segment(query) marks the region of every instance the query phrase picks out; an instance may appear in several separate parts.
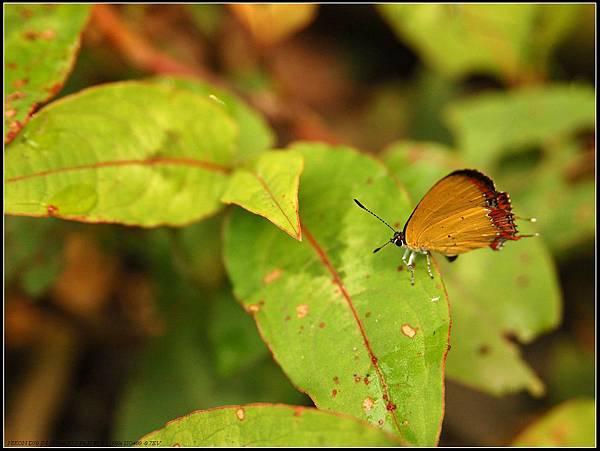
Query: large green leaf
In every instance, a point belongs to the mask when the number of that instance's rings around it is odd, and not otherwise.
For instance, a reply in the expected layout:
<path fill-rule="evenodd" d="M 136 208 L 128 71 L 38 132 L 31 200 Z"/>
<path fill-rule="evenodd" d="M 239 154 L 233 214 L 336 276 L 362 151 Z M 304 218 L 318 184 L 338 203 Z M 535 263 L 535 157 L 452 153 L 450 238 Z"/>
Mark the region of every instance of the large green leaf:
<path fill-rule="evenodd" d="M 400 38 L 416 49 L 428 65 L 450 77 L 459 77 L 470 73 L 485 72 L 496 74 L 509 81 L 536 77 L 545 70 L 551 50 L 573 25 L 578 11 L 578 5 L 492 4 L 429 4 L 415 5 L 388 4 L 379 6 L 381 13 Z"/>
<path fill-rule="evenodd" d="M 247 210 L 267 218 L 278 227 L 297 240 L 301 240 L 301 230 L 298 212 L 298 190 L 300 175 L 303 168 L 303 160 L 299 154 L 288 151 L 273 151 L 262 154 L 252 166 L 237 169 L 232 176 L 228 188 L 220 199 L 224 202 L 236 204 L 241 206 Z"/>
<path fill-rule="evenodd" d="M 453 263 L 443 263 L 444 277 L 452 307 L 452 348 L 448 358 L 447 376 L 463 383 L 497 395 L 526 388 L 536 395 L 543 391 L 543 384 L 519 356 L 518 348 L 510 338 L 515 337 L 523 342 L 530 342 L 538 335 L 557 326 L 561 316 L 561 301 L 558 283 L 552 260 L 540 239 L 525 239 L 514 243 L 507 243 L 501 252 L 494 252 L 490 249 L 479 250 L 462 256 Z M 384 155 L 384 160 L 413 196 L 415 205 L 435 182 L 455 169 L 466 166 L 450 150 L 435 144 L 412 142 L 403 142 L 390 147 Z"/>
<path fill-rule="evenodd" d="M 225 261 L 237 297 L 254 316 L 261 334 L 277 361 L 297 387 L 308 394 L 319 408 L 353 415 L 400 435 L 407 442 L 419 445 L 434 445 L 438 440 L 443 413 L 444 369 L 450 318 L 442 283 L 438 275 L 432 281 L 427 274 L 424 259 L 418 259 L 415 284 L 411 287 L 409 272 L 401 265 L 401 256 L 397 249 L 387 249 L 376 255 L 371 254 L 373 247 L 390 238 L 391 232 L 382 224 L 356 206 L 352 199 L 357 198 L 396 225 L 410 214 L 407 196 L 379 162 L 347 148 L 305 143 L 293 147 L 304 156 L 305 166 L 300 193 L 300 212 L 304 242 L 290 240 L 264 221 L 239 209 L 233 212 L 225 230 Z"/>
<path fill-rule="evenodd" d="M 457 140 L 457 146 L 466 161 L 479 166 L 489 167 L 498 162 L 498 159 L 509 151 L 523 150 L 528 146 L 539 146 L 566 137 L 578 130 L 588 128 L 593 129 L 595 121 L 595 97 L 593 88 L 585 85 L 552 85 L 539 87 L 526 88 L 505 93 L 484 94 L 455 102 L 445 111 L 447 121 Z"/>
<path fill-rule="evenodd" d="M 154 79 L 156 82 L 165 84 L 190 91 L 203 96 L 208 96 L 215 101 L 220 103 L 236 122 L 239 128 L 239 142 L 235 163 L 240 163 L 255 157 L 261 152 L 274 146 L 275 136 L 262 116 L 253 110 L 234 95 L 222 89 L 213 86 L 203 81 L 184 78 L 162 77 Z M 207 7 L 212 5 L 189 5 L 196 7 Z"/>
<path fill-rule="evenodd" d="M 12 141 L 39 106 L 57 94 L 62 87 L 73 65 L 79 46 L 80 34 L 88 18 L 90 5 L 9 4 L 4 7 L 5 19 L 5 53 L 4 108 L 5 142 Z"/>
<path fill-rule="evenodd" d="M 31 120 L 26 130 L 5 151 L 5 200 L 7 213 L 32 216 L 52 216 L 89 222 L 116 222 L 150 227 L 161 224 L 182 225 L 214 213 L 221 205 L 219 199 L 227 183 L 229 166 L 235 156 L 237 132 L 236 126 L 218 102 L 186 91 L 145 82 L 125 82 L 93 88 L 63 99 L 44 109 Z"/>
<path fill-rule="evenodd" d="M 595 434 L 596 430 L 595 423 L 596 418 L 595 414 L 596 408 L 594 399 L 579 399 L 563 403 L 553 409 L 540 419 L 531 425 L 520 434 L 512 444 L 512 446 L 531 447 L 595 447 L 596 443 Z"/>
<path fill-rule="evenodd" d="M 512 342 L 512 336 L 525 343 L 530 342 L 537 336 L 558 326 L 561 316 L 561 302 L 559 286 L 551 258 L 540 239 L 529 239 L 505 245 L 501 252 L 494 252 L 490 249 L 479 250 L 461 257 L 452 264 L 444 264 L 443 273 L 452 305 L 453 331 L 451 342 L 453 347 L 447 362 L 447 377 L 496 395 L 501 395 L 526 388 L 534 395 L 541 395 L 544 390 L 543 383 L 520 357 L 517 345 Z"/>
<path fill-rule="evenodd" d="M 288 405 L 264 404 L 251 404 L 223 407 L 205 411 L 197 411 L 169 422 L 162 428 L 139 439 L 141 446 L 203 446 L 256 447 L 283 446 L 312 447 L 343 446 L 400 446 L 399 442 L 392 436 L 350 417 L 309 408 Z"/>

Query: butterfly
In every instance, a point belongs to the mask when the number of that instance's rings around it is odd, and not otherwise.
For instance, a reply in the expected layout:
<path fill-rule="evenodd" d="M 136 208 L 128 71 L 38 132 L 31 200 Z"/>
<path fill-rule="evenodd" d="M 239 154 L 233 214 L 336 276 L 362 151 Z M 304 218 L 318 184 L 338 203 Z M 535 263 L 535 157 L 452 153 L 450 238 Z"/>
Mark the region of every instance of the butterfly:
<path fill-rule="evenodd" d="M 390 243 L 406 248 L 402 259 L 411 273 L 411 284 L 414 284 L 414 262 L 417 254 L 425 254 L 427 258 L 427 268 L 429 276 L 433 278 L 430 261 L 431 252 L 442 254 L 450 261 L 454 261 L 459 255 L 476 249 L 488 247 L 498 252 L 506 242 L 539 235 L 519 235 L 514 218 L 535 222 L 536 218 L 520 218 L 512 213 L 509 193 L 496 191 L 495 185 L 491 179 L 477 170 L 469 169 L 461 169 L 453 172 L 440 180 L 428 191 L 415 208 L 406 223 L 402 231 L 397 231 L 386 222 L 355 199 L 357 205 L 374 216 L 394 231 L 392 238 L 382 246 L 372 252 L 377 252 Z"/>

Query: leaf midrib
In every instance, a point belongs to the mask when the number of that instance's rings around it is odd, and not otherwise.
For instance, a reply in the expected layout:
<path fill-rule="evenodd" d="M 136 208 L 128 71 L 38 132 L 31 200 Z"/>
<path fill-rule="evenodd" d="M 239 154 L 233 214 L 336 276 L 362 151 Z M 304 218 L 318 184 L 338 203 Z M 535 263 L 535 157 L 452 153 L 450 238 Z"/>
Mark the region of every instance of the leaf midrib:
<path fill-rule="evenodd" d="M 157 166 L 164 165 L 185 166 L 199 168 L 215 172 L 220 172 L 228 175 L 231 171 L 229 167 L 210 162 L 192 158 L 180 157 L 153 157 L 155 158 L 143 159 L 120 160 L 97 162 L 82 165 L 52 169 L 35 173 L 8 178 L 4 181 L 7 183 L 13 183 L 37 177 L 44 177 L 72 171 L 81 171 L 100 168 L 124 166 Z"/>
<path fill-rule="evenodd" d="M 339 275 L 335 269 L 326 253 L 306 227 L 305 225 L 301 225 L 304 234 L 326 268 L 332 275 L 336 285 L 338 286 L 346 301 L 353 315 L 362 337 L 365 346 L 370 357 L 371 362 L 377 374 L 382 389 L 384 393 L 385 399 L 387 405 L 393 405 L 388 386 L 383 373 L 378 363 L 378 360 L 372 349 L 365 329 L 355 308 L 351 297 L 345 287 Z M 399 434 L 400 432 L 400 425 L 394 409 L 387 409 Z"/>

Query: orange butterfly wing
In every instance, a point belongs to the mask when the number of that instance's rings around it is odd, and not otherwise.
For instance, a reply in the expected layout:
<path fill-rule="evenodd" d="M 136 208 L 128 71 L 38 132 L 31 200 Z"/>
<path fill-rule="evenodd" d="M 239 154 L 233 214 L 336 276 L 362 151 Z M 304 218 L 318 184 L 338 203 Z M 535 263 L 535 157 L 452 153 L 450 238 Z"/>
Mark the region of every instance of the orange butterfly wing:
<path fill-rule="evenodd" d="M 514 221 L 507 193 L 496 192 L 493 182 L 489 178 L 475 170 L 460 170 L 452 173 L 442 179 L 431 188 L 416 207 L 404 228 L 405 239 L 408 246 L 413 249 L 421 249 L 436 252 L 450 256 L 489 246 L 498 251 L 505 240 L 514 240 L 519 239 Z"/>

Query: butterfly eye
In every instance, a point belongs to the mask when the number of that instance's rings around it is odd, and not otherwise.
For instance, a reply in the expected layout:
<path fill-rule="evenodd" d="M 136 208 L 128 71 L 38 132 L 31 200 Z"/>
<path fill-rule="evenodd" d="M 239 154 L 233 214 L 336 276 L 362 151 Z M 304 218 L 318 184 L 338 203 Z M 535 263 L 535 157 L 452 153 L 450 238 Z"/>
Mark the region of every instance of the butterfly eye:
<path fill-rule="evenodd" d="M 404 245 L 403 235 L 401 232 L 397 232 L 394 236 L 392 240 L 393 243 L 399 247 L 400 247 Z"/>

